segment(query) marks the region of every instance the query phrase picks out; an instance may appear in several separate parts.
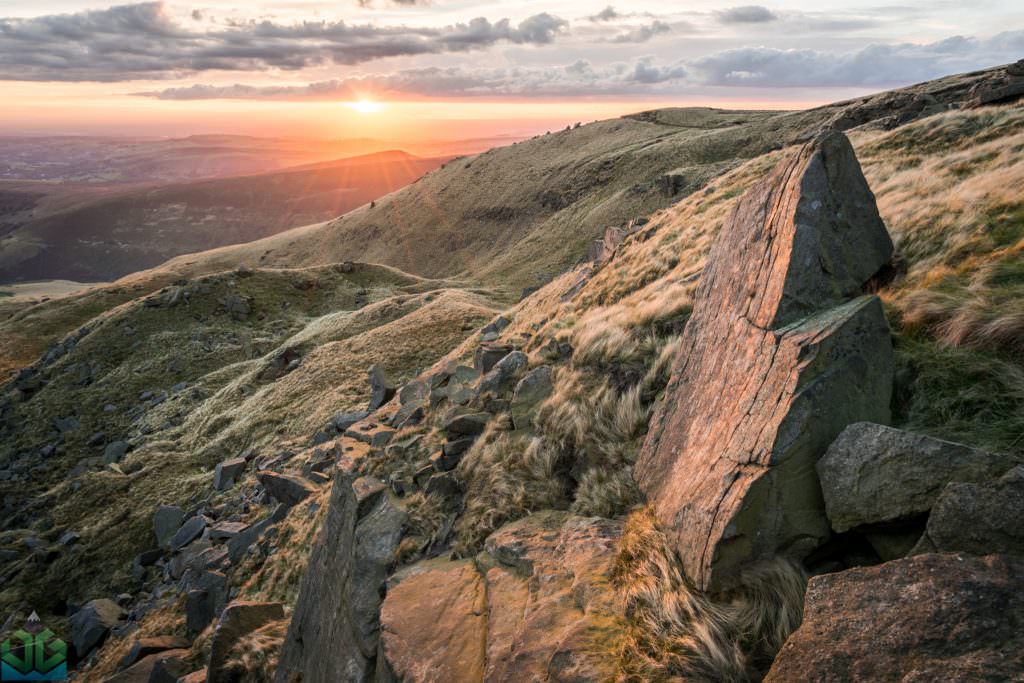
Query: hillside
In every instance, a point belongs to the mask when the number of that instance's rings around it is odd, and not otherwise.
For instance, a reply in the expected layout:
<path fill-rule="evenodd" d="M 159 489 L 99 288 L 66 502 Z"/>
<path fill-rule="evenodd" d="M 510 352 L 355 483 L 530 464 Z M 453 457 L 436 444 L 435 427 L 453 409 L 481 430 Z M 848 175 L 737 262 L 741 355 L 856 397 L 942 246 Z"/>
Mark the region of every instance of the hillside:
<path fill-rule="evenodd" d="M 3 214 L 8 225 L 0 241 L 0 283 L 53 279 L 107 281 L 157 265 L 178 254 L 249 242 L 291 228 L 332 218 L 404 186 L 443 163 L 445 159 L 423 159 L 401 152 L 382 152 L 268 173 L 130 188 L 108 187 L 104 192 L 94 186 L 9 183 L 10 210 Z M 28 213 L 13 201 L 20 197 L 29 208 Z"/>
<path fill-rule="evenodd" d="M 316 229 L 288 233 L 201 257 L 211 269 L 235 264 L 283 266 L 353 259 L 384 263 L 426 277 L 461 273 L 483 284 L 502 288 L 513 302 L 522 288 L 539 286 L 580 260 L 606 227 L 623 225 L 633 218 L 645 216 L 707 186 L 716 177 L 747 160 L 801 140 L 826 123 L 844 130 L 861 125 L 889 127 L 943 110 L 967 98 L 971 86 L 987 77 L 985 72 L 952 77 L 893 92 L 798 112 L 757 112 L 704 109 L 675 109 L 649 112 L 570 129 L 454 161 L 415 184 L 377 203 L 375 208 L 364 207 Z M 198 267 L 199 259 L 190 256 L 182 261 Z"/>
<path fill-rule="evenodd" d="M 1 608 L 19 624 L 30 606 L 74 639 L 83 680 L 109 680 L 128 656 L 146 677 L 158 664 L 208 680 L 370 680 L 897 680 L 918 665 L 924 677 L 953 669 L 963 678 L 1022 671 L 1020 632 L 986 626 L 985 604 L 1020 616 L 1020 526 L 1019 463 L 1024 463 L 1023 271 L 1024 104 L 979 98 L 979 88 L 1006 78 L 1002 69 L 950 78 L 855 101 L 796 113 L 665 110 L 591 124 L 450 163 L 370 207 L 247 244 L 177 257 L 153 269 L 18 310 L 0 325 L 0 362 L 13 373 L 0 398 Z M 886 476 L 829 473 L 813 463 L 844 447 L 858 459 L 887 446 Z M 701 505 L 724 510 L 695 541 L 686 517 Z M 874 668 L 875 677 L 835 673 L 847 656 Z M 163 655 L 142 656 L 135 641 L 158 637 Z M 764 434 L 780 436 L 766 450 L 800 469 L 761 459 Z M 879 628 L 899 646 L 877 649 Z M 843 333 L 863 313 L 871 323 Z M 847 446 L 848 429 L 868 430 Z M 957 640 L 946 624 L 966 624 Z M 541 286 L 517 303 L 521 287 Z"/>

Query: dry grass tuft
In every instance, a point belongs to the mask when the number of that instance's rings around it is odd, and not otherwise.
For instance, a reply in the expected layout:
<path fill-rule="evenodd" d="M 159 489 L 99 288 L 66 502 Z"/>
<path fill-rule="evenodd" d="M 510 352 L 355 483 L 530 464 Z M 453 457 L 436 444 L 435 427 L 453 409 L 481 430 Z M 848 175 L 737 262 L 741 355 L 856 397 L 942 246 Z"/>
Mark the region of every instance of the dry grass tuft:
<path fill-rule="evenodd" d="M 806 578 L 800 568 L 790 562 L 778 561 L 748 572 L 743 578 L 743 587 L 716 600 L 694 589 L 680 569 L 681 565 L 666 537 L 658 530 L 652 510 L 646 508 L 631 515 L 625 525 L 613 578 L 629 624 L 619 656 L 620 681 L 658 681 L 679 680 L 721 683 L 759 680 L 789 634 L 798 627 L 801 619 Z"/>
<path fill-rule="evenodd" d="M 222 680 L 243 683 L 271 683 L 274 679 L 280 653 L 289 624 L 289 619 L 271 622 L 241 638 L 230 651 L 224 666 Z"/>

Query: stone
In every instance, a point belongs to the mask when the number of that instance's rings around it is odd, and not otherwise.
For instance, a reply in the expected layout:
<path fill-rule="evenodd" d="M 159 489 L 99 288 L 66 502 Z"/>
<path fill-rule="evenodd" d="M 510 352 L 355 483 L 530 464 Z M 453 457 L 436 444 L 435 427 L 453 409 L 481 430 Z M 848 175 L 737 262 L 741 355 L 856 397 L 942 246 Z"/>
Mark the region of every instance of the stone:
<path fill-rule="evenodd" d="M 104 451 L 103 460 L 104 464 L 110 464 L 120 462 L 129 451 L 129 444 L 122 440 L 117 440 L 107 445 Z"/>
<path fill-rule="evenodd" d="M 387 488 L 383 481 L 374 477 L 359 477 L 353 481 L 352 485 L 353 493 L 356 499 L 356 512 L 358 520 L 365 517 L 373 508 L 384 494 Z"/>
<path fill-rule="evenodd" d="M 165 635 L 164 636 L 144 637 L 136 640 L 120 664 L 120 668 L 126 668 L 134 664 L 143 658 L 163 651 L 188 648 L 191 643 L 185 639 L 177 636 Z"/>
<path fill-rule="evenodd" d="M 177 683 L 206 683 L 207 677 L 207 671 L 205 668 L 198 670 L 191 673 L 178 679 Z"/>
<path fill-rule="evenodd" d="M 491 370 L 498 362 L 513 350 L 510 346 L 485 343 L 478 346 L 474 353 L 474 364 L 473 368 L 478 376 L 485 374 Z"/>
<path fill-rule="evenodd" d="M 716 592 L 734 587 L 744 567 L 778 555 L 802 559 L 831 535 L 813 466 L 846 425 L 859 421 L 888 422 L 893 372 L 892 338 L 878 297 L 860 295 L 863 285 L 891 258 L 892 244 L 847 138 L 831 130 L 784 159 L 738 201 L 722 229 L 709 256 L 664 396 L 656 410 L 633 473 L 681 557 L 685 573 L 700 590 Z"/>
<path fill-rule="evenodd" d="M 336 414 L 331 421 L 334 428 L 338 433 L 343 433 L 353 425 L 369 416 L 369 411 L 358 411 L 354 412 L 344 412 Z"/>
<path fill-rule="evenodd" d="M 180 507 L 167 505 L 160 505 L 154 513 L 153 525 L 158 547 L 167 547 L 171 538 L 181 526 L 184 516 L 184 512 Z"/>
<path fill-rule="evenodd" d="M 371 412 L 389 402 L 394 396 L 396 392 L 396 386 L 381 367 L 374 365 L 369 368 L 368 373 L 369 381 L 371 389 L 371 396 L 368 408 Z"/>
<path fill-rule="evenodd" d="M 189 632 L 193 634 L 201 632 L 224 608 L 227 600 L 227 578 L 223 573 L 210 570 L 206 570 L 198 573 L 192 584 L 192 589 L 187 592 L 185 604 L 186 626 Z"/>
<path fill-rule="evenodd" d="M 528 357 L 520 351 L 512 351 L 504 357 L 481 379 L 477 389 L 479 394 L 491 393 L 501 395 L 514 388 L 515 380 L 528 364 Z"/>
<path fill-rule="evenodd" d="M 518 429 L 527 429 L 532 427 L 534 419 L 541 403 L 549 397 L 553 390 L 552 373 L 552 367 L 544 365 L 537 368 L 526 374 L 516 385 L 511 402 L 511 411 L 514 427 Z"/>
<path fill-rule="evenodd" d="M 389 420 L 389 425 L 397 430 L 416 425 L 422 421 L 425 415 L 425 402 L 409 402 L 401 406 Z"/>
<path fill-rule="evenodd" d="M 986 484 L 968 483 L 950 483 L 942 491 L 931 510 L 925 532 L 926 542 L 937 552 L 961 551 L 979 555 L 994 553 L 1024 555 L 1024 480 L 1005 476 L 1001 481 Z"/>
<path fill-rule="evenodd" d="M 1024 77 L 1024 58 L 1014 63 L 1010 64 L 1005 68 L 1005 72 L 1009 75 L 1015 77 Z"/>
<path fill-rule="evenodd" d="M 232 648 L 245 636 L 250 634 L 269 623 L 285 619 L 284 606 L 277 602 L 248 602 L 240 601 L 229 604 L 220 616 L 218 623 L 212 634 L 209 660 L 207 670 L 207 683 L 228 683 L 233 680 L 224 670 Z"/>
<path fill-rule="evenodd" d="M 311 553 L 307 570 L 303 576 L 291 621 L 282 648 L 275 680 L 284 683 L 300 679 L 305 683 L 332 683 L 342 677 L 348 681 L 369 681 L 374 674 L 379 640 L 379 612 L 385 581 L 391 569 L 406 520 L 406 514 L 394 504 L 389 495 L 382 495 L 373 509 L 361 519 L 357 519 L 358 501 L 352 487 L 352 474 L 338 467 L 325 520 Z"/>
<path fill-rule="evenodd" d="M 494 334 L 499 334 L 512 323 L 511 321 L 503 315 L 500 315 L 481 329 L 481 335 Z"/>
<path fill-rule="evenodd" d="M 380 421 L 378 421 L 370 417 L 351 426 L 345 433 L 346 437 L 353 438 L 368 444 L 376 448 L 380 448 L 386 445 L 396 433 L 395 429 Z"/>
<path fill-rule="evenodd" d="M 455 469 L 461 461 L 463 456 L 468 449 L 461 445 L 468 443 L 472 445 L 473 439 L 463 439 L 458 441 L 444 444 L 442 451 L 434 453 L 430 457 L 430 463 L 433 469 L 438 472 L 447 472 Z M 457 447 L 449 449 L 448 446 L 458 444 Z"/>
<path fill-rule="evenodd" d="M 221 522 L 211 527 L 209 536 L 212 541 L 225 541 L 235 537 L 246 529 L 248 525 L 242 522 Z"/>
<path fill-rule="evenodd" d="M 207 526 L 207 519 L 201 515 L 195 515 L 184 522 L 175 534 L 169 539 L 168 544 L 172 550 L 179 550 L 195 540 L 204 532 Z"/>
<path fill-rule="evenodd" d="M 435 473 L 431 469 L 431 475 L 427 481 L 423 488 L 428 495 L 451 496 L 458 495 L 461 491 L 461 486 L 458 479 L 453 472 L 447 472 Z"/>
<path fill-rule="evenodd" d="M 232 318 L 238 321 L 245 321 L 252 310 L 252 298 L 232 293 L 223 298 L 221 302 L 224 309 L 230 314 Z"/>
<path fill-rule="evenodd" d="M 821 482 L 827 514 L 833 530 L 843 532 L 861 525 L 899 522 L 927 513 L 948 482 L 982 482 L 996 478 L 1021 461 L 1022 457 L 990 453 L 959 444 L 873 423 L 857 423 L 846 427 L 817 464 L 817 472 Z"/>
<path fill-rule="evenodd" d="M 1024 585 L 1024 558 L 995 555 L 979 558 L 961 554 L 929 554 L 811 578 L 806 594 L 803 623 L 782 648 L 765 679 L 766 683 L 790 683 L 834 681 L 871 683 L 945 681 L 1019 681 L 1024 673 Z"/>
<path fill-rule="evenodd" d="M 181 677 L 188 673 L 193 668 L 189 661 L 191 657 L 191 651 L 184 648 L 167 650 L 147 655 L 131 666 L 109 678 L 105 679 L 105 683 L 177 683 Z"/>
<path fill-rule="evenodd" d="M 1007 76 L 987 78 L 971 88 L 966 103 L 966 107 L 977 107 L 1013 101 L 1024 96 L 1024 77 L 1008 75 Z"/>
<path fill-rule="evenodd" d="M 426 402 L 429 398 L 431 388 L 430 383 L 426 380 L 414 380 L 404 385 L 399 392 L 399 400 L 400 404 L 404 405 L 412 403 L 420 405 Z"/>
<path fill-rule="evenodd" d="M 248 526 L 243 530 L 227 541 L 228 556 L 231 563 L 236 563 L 244 556 L 251 546 L 259 540 L 267 530 L 276 523 L 277 510 L 275 514 L 270 517 Z M 278 510 L 287 511 L 288 506 L 280 504 Z"/>
<path fill-rule="evenodd" d="M 88 602 L 72 615 L 69 621 L 72 642 L 79 657 L 83 658 L 92 650 L 103 642 L 112 628 L 119 622 L 123 615 L 123 609 L 113 601 L 108 599 L 97 599 Z"/>
<path fill-rule="evenodd" d="M 449 441 L 454 441 L 461 440 L 467 437 L 475 437 L 482 433 L 492 416 L 488 413 L 470 413 L 472 414 L 458 415 L 450 419 L 445 423 L 444 428 Z"/>
<path fill-rule="evenodd" d="M 245 458 L 239 457 L 230 459 L 220 462 L 215 466 L 213 484 L 214 488 L 219 491 L 223 491 L 231 488 L 236 482 L 245 469 L 247 462 Z"/>
<path fill-rule="evenodd" d="M 271 496 L 280 503 L 290 507 L 295 505 L 314 493 L 318 489 L 314 484 L 298 476 L 282 474 L 265 470 L 258 472 L 257 476 L 260 482 Z"/>
<path fill-rule="evenodd" d="M 594 681 L 615 679 L 614 658 L 607 655 L 607 638 L 619 627 L 617 602 L 610 580 L 622 527 L 618 521 L 576 517 L 563 512 L 543 512 L 502 527 L 488 538 L 485 551 L 474 560 L 424 560 L 397 573 L 390 582 L 381 612 L 381 651 L 392 679 L 411 683 L 433 681 L 484 681 L 502 683 L 525 681 Z"/>

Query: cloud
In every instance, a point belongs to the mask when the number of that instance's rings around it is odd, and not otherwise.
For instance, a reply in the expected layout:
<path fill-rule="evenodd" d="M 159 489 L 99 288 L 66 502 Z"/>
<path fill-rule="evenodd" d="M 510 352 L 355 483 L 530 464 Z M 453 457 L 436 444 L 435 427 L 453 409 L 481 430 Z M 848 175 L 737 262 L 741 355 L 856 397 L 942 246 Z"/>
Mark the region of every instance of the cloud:
<path fill-rule="evenodd" d="M 471 68 L 460 67 L 409 69 L 389 74 L 369 75 L 324 81 L 298 86 L 252 86 L 239 84 L 227 86 L 198 85 L 137 93 L 142 96 L 166 100 L 240 99 L 319 100 L 342 100 L 357 99 L 371 94 L 380 98 L 409 96 L 456 97 L 551 97 L 579 95 L 625 94 L 644 92 L 652 85 L 680 79 L 687 73 L 681 65 L 658 65 L 648 56 L 631 63 L 619 62 L 598 67 L 586 60 L 579 60 L 566 66 L 552 67 Z"/>
<path fill-rule="evenodd" d="M 1024 49 L 1024 30 L 1000 34 L 988 39 L 958 36 L 928 44 L 871 45 L 855 52 L 835 53 L 807 49 L 799 50 L 785 50 L 763 47 L 748 47 L 726 50 L 687 62 L 692 82 L 704 85 L 778 87 L 883 86 L 924 81 L 955 73 L 970 71 L 1013 61 Z"/>
<path fill-rule="evenodd" d="M 660 20 L 655 20 L 650 24 L 637 27 L 611 38 L 611 42 L 620 43 L 641 43 L 646 42 L 658 35 L 671 32 L 672 28 L 668 23 Z"/>
<path fill-rule="evenodd" d="M 596 23 L 612 21 L 619 19 L 622 15 L 612 6 L 610 5 L 605 7 L 602 11 L 589 17 L 589 20 Z"/>
<path fill-rule="evenodd" d="M 746 6 L 738 6 L 719 11 L 715 13 L 719 21 L 727 24 L 760 23 L 770 22 L 778 19 L 777 15 L 767 8 L 762 6 L 752 5 Z"/>
<path fill-rule="evenodd" d="M 585 59 L 564 66 L 492 68 L 439 67 L 403 70 L 388 74 L 370 74 L 295 86 L 199 85 L 136 93 L 140 96 L 169 100 L 235 99 L 346 100 L 370 95 L 381 98 L 424 97 L 551 97 L 673 94 L 697 87 L 846 87 L 891 86 L 913 83 L 1014 61 L 1024 50 L 1024 31 L 1015 31 L 983 40 L 959 36 L 929 44 L 872 45 L 851 53 L 832 53 L 813 50 L 781 50 L 763 47 L 748 47 L 721 51 L 693 60 L 662 63 L 651 57 L 597 66 Z"/>
<path fill-rule="evenodd" d="M 68 14 L 19 19 L 0 19 L 0 80 L 63 81 L 113 81 L 172 78 L 209 70 L 242 71 L 295 70 L 318 65 L 354 65 L 386 57 L 462 52 L 485 48 L 501 43 L 541 46 L 551 44 L 568 26 L 568 21 L 543 12 L 514 25 L 506 18 L 493 23 L 483 17 L 439 28 L 364 25 L 324 21 L 283 24 L 267 20 L 237 22 L 209 27 L 204 31 L 196 31 L 175 23 L 160 1 Z"/>

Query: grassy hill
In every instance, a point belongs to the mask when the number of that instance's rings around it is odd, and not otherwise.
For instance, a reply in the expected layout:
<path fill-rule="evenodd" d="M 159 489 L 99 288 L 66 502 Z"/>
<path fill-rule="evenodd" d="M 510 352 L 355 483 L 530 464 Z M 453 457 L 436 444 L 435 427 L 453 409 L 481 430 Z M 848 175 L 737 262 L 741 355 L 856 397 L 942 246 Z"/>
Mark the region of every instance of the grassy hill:
<path fill-rule="evenodd" d="M 16 225 L 0 238 L 0 282 L 63 279 L 86 281 L 106 281 L 160 264 L 175 255 L 255 240 L 294 227 L 335 217 L 403 186 L 443 163 L 443 158 L 418 158 L 397 150 L 315 164 L 271 173 L 128 188 L 109 188 L 104 192 L 91 185 L 68 187 L 51 184 L 10 183 L 7 222 Z"/>

